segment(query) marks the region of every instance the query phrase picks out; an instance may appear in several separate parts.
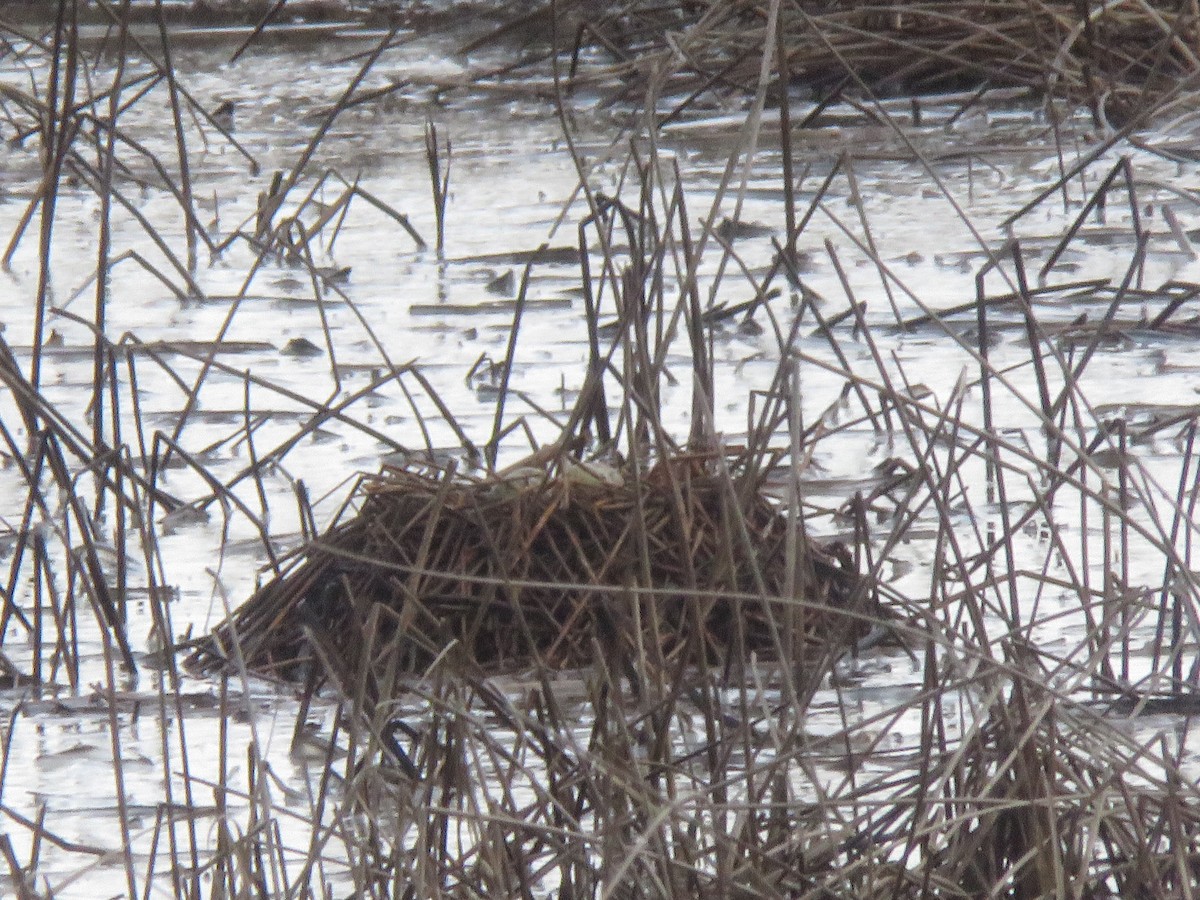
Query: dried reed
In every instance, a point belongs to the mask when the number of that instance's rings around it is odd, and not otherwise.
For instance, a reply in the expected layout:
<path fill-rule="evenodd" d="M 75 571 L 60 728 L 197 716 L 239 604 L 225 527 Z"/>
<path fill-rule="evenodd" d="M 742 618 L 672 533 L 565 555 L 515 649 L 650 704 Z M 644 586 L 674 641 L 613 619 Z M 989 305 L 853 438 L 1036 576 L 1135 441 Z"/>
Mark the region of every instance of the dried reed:
<path fill-rule="evenodd" d="M 196 129 L 211 130 L 169 55 L 130 30 L 136 4 L 101 4 L 121 51 L 135 45 L 145 71 L 103 66 L 81 46 L 77 4 L 63 1 L 42 38 L 5 23 L 5 59 L 36 59 L 44 84 L 0 91 L 10 135 L 39 145 L 37 184 L 5 255 L 10 262 L 38 223 L 30 358 L 0 342 L 6 477 L 19 485 L 0 618 L 0 687 L 22 694 L 0 724 L 0 885 L 20 898 L 79 891 L 114 861 L 128 896 L 909 897 L 1189 897 L 1195 881 L 1200 795 L 1192 778 L 1200 621 L 1194 552 L 1200 464 L 1196 404 L 1095 405 L 1087 381 L 1098 364 L 1132 341 L 1195 341 L 1196 284 L 1146 285 L 1148 186 L 1128 159 L 1093 178 L 1096 161 L 1164 103 L 1182 103 L 1194 86 L 1194 10 L 1170 4 L 813 5 L 771 3 L 552 4 L 547 56 L 568 144 L 570 89 L 591 78 L 660 118 L 679 118 L 709 93 L 750 96 L 746 125 L 699 218 L 690 212 L 687 173 L 660 155 L 656 130 L 637 134 L 614 195 L 600 195 L 581 152 L 578 262 L 588 352 L 578 404 L 556 417 L 514 386 L 531 273 L 552 251 L 527 254 L 488 435 L 459 422 L 417 365 L 398 365 L 317 256 L 362 199 L 423 247 L 407 216 L 358 182 L 312 166 L 339 115 L 391 93 L 361 84 L 400 36 L 378 39 L 291 166 L 264 185 L 255 215 L 223 233 L 197 218 Z M 928 309 L 881 254 L 865 211 L 845 222 L 828 201 L 861 194 L 853 159 L 838 158 L 803 211 L 789 97 L 800 79 L 821 97 L 804 127 L 844 97 L 891 129 L 939 187 L 941 177 L 873 93 L 1006 84 L 1086 105 L 1113 130 L 1005 224 L 1016 227 L 1059 192 L 1081 210 L 1046 249 L 1036 287 L 1022 241 L 979 245 L 976 296 L 950 309 Z M 273 260 L 309 274 L 330 361 L 331 397 L 317 400 L 217 358 L 260 267 Z M 64 837 L 56 809 L 22 807 L 21 730 L 91 710 L 103 720 L 120 848 Z M 268 581 L 209 637 L 179 641 L 162 543 L 165 525 L 209 510 L 258 534 Z M 363 479 L 337 524 L 320 535 L 306 487 L 294 485 L 306 544 L 289 556 L 277 550 L 267 480 L 319 428 L 334 425 L 379 440 L 412 460 Z M 205 302 L 196 256 L 249 246 L 254 260 L 212 343 L 151 343 L 107 333 L 117 264 L 134 260 L 184 303 Z M 94 304 L 86 314 L 53 307 L 50 286 L 59 202 L 79 190 L 101 199 Z M 763 269 L 743 260 L 738 215 L 770 104 L 779 103 L 784 230 Z M 747 405 L 745 441 L 717 431 L 718 332 L 761 329 L 778 363 Z M 58 403 L 44 376 L 54 315 L 90 329 L 92 382 L 83 418 Z M 1104 211 L 1127 222 L 1125 271 L 1115 278 L 1061 280 L 1060 261 Z M 878 295 L 859 286 L 834 241 L 822 241 L 845 306 L 823 309 L 800 260 L 814 221 L 830 221 L 881 280 Z M 287 674 L 305 685 L 274 700 L 295 722 L 292 763 L 315 759 L 316 778 L 288 778 L 272 760 L 253 673 Z M 323 305 L 333 294 L 353 308 L 380 360 L 362 390 L 345 390 Z M 942 396 L 919 384 L 894 349 L 895 336 L 928 336 L 966 366 L 960 382 Z M 867 435 L 879 465 L 829 501 L 814 470 L 828 443 Z M 390 385 L 407 397 L 423 449 L 409 450 L 358 411 L 359 401 Z M 158 724 L 162 795 L 147 803 L 132 786 L 131 720 Z M 245 406 L 230 434 L 203 433 L 201 395 L 216 376 L 238 378 Z M 163 159 L 130 137 L 123 118 L 154 96 L 170 111 Z M 150 424 L 140 384 L 151 367 L 180 390 L 181 407 L 165 429 Z M 439 249 L 446 240 L 447 159 L 432 125 L 427 149 Z M 170 199 L 183 229 L 171 240 L 131 198 L 148 185 Z M 129 215 L 156 253 L 110 254 L 112 215 Z M 264 395 L 298 405 L 298 423 L 266 444 Z M 912 668 L 892 690 L 859 689 L 860 663 Z M 195 735 L 201 714 L 216 716 L 214 775 L 201 774 Z M 888 568 L 917 542 L 927 583 L 889 579 Z M 667 427 L 672 378 L 688 387 L 686 435 Z M 542 22 L 516 6 L 488 50 Z M 437 426 L 478 469 L 438 462 Z M 138 692 L 129 677 L 158 659 L 164 669 L 150 692 Z M 1154 445 L 1171 447 L 1171 482 L 1143 458 Z M 157 657 L 129 629 L 144 601 Z M 81 862 L 50 884 L 44 859 L 53 852 Z M 830 386 L 827 410 L 801 389 L 817 374 Z M 1164 212 L 1176 250 L 1192 253 L 1188 231 Z M 214 449 L 239 453 L 233 474 L 206 463 Z M 214 680 L 198 681 L 175 662 L 181 648 Z M 535 455 L 506 468 L 523 434 Z M 283 6 L 262 3 L 255 12 L 264 26 Z M 1171 723 L 1148 738 L 1143 713 Z M 541 442 L 524 416 L 555 429 Z"/>

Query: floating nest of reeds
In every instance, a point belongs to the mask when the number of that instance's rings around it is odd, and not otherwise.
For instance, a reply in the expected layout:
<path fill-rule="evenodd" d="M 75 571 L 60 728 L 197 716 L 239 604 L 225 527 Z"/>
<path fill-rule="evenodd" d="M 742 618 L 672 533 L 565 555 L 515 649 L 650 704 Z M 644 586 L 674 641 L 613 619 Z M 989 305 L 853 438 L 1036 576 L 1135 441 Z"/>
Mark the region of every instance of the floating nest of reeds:
<path fill-rule="evenodd" d="M 486 479 L 427 469 L 388 470 L 360 485 L 358 512 L 306 547 L 289 569 L 262 587 L 192 655 L 192 666 L 211 671 L 238 659 L 253 669 L 294 677 L 315 670 L 342 680 L 364 671 L 419 672 L 446 655 L 464 654 L 485 670 L 534 664 L 562 667 L 589 666 L 600 653 L 616 668 L 632 662 L 666 672 L 694 665 L 741 666 L 752 654 L 774 658 L 784 654 L 817 670 L 867 630 L 861 612 L 867 602 L 849 550 L 841 544 L 818 545 L 793 528 L 778 503 L 705 457 L 681 457 L 655 466 L 637 478 L 616 469 L 559 461 L 546 468 L 518 468 Z"/>

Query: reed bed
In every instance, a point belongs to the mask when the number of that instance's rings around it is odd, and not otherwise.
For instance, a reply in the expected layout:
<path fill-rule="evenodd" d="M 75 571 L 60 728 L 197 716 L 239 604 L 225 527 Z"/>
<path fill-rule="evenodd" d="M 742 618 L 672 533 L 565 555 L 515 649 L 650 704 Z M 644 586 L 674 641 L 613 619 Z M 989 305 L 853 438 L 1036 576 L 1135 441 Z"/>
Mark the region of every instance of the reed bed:
<path fill-rule="evenodd" d="M 592 4 L 560 2 L 526 16 L 498 27 L 496 36 L 554 35 L 559 46 L 575 46 L 573 72 L 619 78 L 609 101 L 639 99 L 644 83 L 684 99 L 667 117 L 673 118 L 691 105 L 757 90 L 762 48 L 771 41 L 786 79 L 819 99 L 868 91 L 877 96 L 905 96 L 976 88 L 1021 87 L 1042 98 L 1087 104 L 1098 123 L 1120 129 L 1161 102 L 1193 89 L 1199 66 L 1195 47 L 1196 11 L 1187 5 L 1159 2 L 1104 4 L 1069 2 L 888 3 L 826 2 L 737 3 L 709 2 L 649 3 L 627 0 L 597 11 Z"/>
<path fill-rule="evenodd" d="M 1103 156 L 1140 122 L 1190 90 L 1192 23 L 1187 8 L 1154 4 L 888 7 L 776 4 L 616 4 L 617 14 L 556 22 L 555 108 L 572 142 L 569 77 L 625 78 L 607 99 L 681 116 L 709 90 L 750 98 L 750 112 L 698 215 L 681 158 L 661 154 L 660 133 L 636 131 L 599 163 L 576 149 L 580 202 L 561 216 L 578 227 L 575 244 L 514 255 L 523 272 L 501 286 L 511 318 L 503 360 L 480 359 L 468 374 L 491 402 L 484 426 L 456 416 L 421 365 L 395 363 L 331 256 L 345 219 L 369 208 L 403 247 L 439 256 L 454 242 L 454 165 L 444 127 L 425 131 L 435 239 L 365 182 L 317 164 L 340 118 L 402 89 L 366 83 L 402 35 L 376 35 L 285 171 L 261 176 L 253 153 L 191 94 L 164 41 L 131 33 L 126 6 L 101 6 L 114 29 L 95 56 L 80 47 L 76 4 L 61 3 L 45 36 L 5 31 L 36 89 L 5 89 L 6 137 L 34 144 L 32 192 L 7 255 L 32 257 L 28 348 L 0 341 L 6 490 L 15 483 L 0 634 L 0 673 L 8 713 L 0 724 L 0 886 L 21 899 L 97 892 L 186 897 L 1188 897 L 1200 833 L 1193 725 L 1200 679 L 1196 546 L 1200 412 L 1195 403 L 1111 400 L 1092 374 L 1141 341 L 1160 349 L 1163 375 L 1196 338 L 1196 284 L 1149 284 L 1150 253 L 1189 255 L 1193 196 L 1140 177 L 1139 162 Z M 937 170 L 871 92 L 1006 83 L 1082 104 L 1117 129 L 1072 157 L 1057 146 L 1058 178 L 973 249 L 975 296 L 932 310 L 878 250 L 851 154 L 838 155 L 814 191 L 792 141 L 787 88 L 799 78 L 886 123 L 952 203 Z M 293 360 L 329 358 L 327 399 L 228 359 L 256 272 L 270 265 L 308 278 L 322 346 L 289 345 Z M 538 266 L 578 265 L 572 298 L 584 334 L 578 400 L 552 411 L 518 383 Z M 224 535 L 249 534 L 263 579 L 245 602 L 222 593 L 223 541 L 212 591 L 229 611 L 208 635 L 179 622 L 168 532 L 211 515 Z M 184 305 L 225 304 L 211 342 L 159 342 L 111 333 L 109 314 L 131 264 Z M 109 785 L 92 813 L 115 825 L 80 838 L 52 805 L 22 806 L 22 778 L 85 753 L 99 753 Z M 346 484 L 336 516 L 296 478 L 280 491 L 288 466 L 326 429 L 361 437 L 395 461 Z M 99 236 L 88 307 L 53 290 L 58 202 L 94 195 Z M 217 144 L 263 184 L 243 220 L 213 224 L 199 213 L 195 162 Z M 770 94 L 779 99 L 778 237 L 739 220 Z M 1101 216 L 1123 236 L 1123 273 L 1082 280 L 1064 263 Z M 89 397 L 66 399 L 46 373 L 60 351 L 53 328 L 88 334 Z M 375 356 L 365 385 L 345 383 L 328 303 L 345 303 Z M 9 751 L 53 716 L 105 739 L 19 760 Z M 732 398 L 721 348 L 729 334 L 760 337 L 757 382 Z M 926 386 L 901 341 L 926 338 L 962 371 L 950 385 Z M 205 294 L 203 259 L 245 262 L 246 282 L 232 298 Z M 362 407 L 387 390 L 409 419 L 410 447 Z M 153 151 L 126 126 L 154 98 L 169 114 Z M 229 424 L 204 406 L 220 379 L 238 381 L 245 404 Z M 179 391 L 180 407 L 154 425 L 145 386 L 155 376 Z M 114 215 L 144 230 L 139 249 L 110 254 Z M 1032 253 L 1021 231 L 1035 218 L 1062 226 Z M 823 250 L 827 294 L 821 297 L 803 253 Z M 170 230 L 136 201 L 152 191 L 170 208 Z M 815 221 L 834 223 L 845 241 L 809 242 Z M 494 50 L 531 22 L 520 16 L 489 37 Z M 162 743 L 141 759 L 137 731 L 154 724 Z M 820 471 L 850 457 L 855 476 L 840 484 Z M 301 533 L 279 547 L 285 505 Z M 440 90 L 488 89 L 476 73 Z M 868 294 L 847 261 L 880 277 Z M 601 164 L 618 182 L 604 194 L 594 184 Z"/>

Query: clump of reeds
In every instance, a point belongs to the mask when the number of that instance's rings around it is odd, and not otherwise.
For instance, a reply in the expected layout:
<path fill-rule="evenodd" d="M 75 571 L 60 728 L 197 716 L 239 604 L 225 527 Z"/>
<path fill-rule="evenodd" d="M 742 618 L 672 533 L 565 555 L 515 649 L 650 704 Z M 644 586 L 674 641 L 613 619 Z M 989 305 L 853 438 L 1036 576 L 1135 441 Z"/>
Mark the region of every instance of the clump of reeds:
<path fill-rule="evenodd" d="M 355 664 L 397 666 L 402 671 L 419 672 L 450 647 L 461 648 L 473 662 L 487 667 L 541 664 L 559 668 L 586 665 L 601 651 L 614 660 L 636 660 L 657 670 L 701 663 L 744 666 L 751 652 L 777 655 L 785 649 L 826 644 L 843 646 L 859 628 L 856 618 L 839 614 L 863 605 L 865 596 L 846 547 L 806 544 L 802 560 L 788 554 L 788 517 L 745 478 L 719 474 L 711 456 L 692 454 L 663 459 L 639 477 L 609 465 L 558 458 L 539 468 L 521 465 L 486 479 L 419 469 L 392 470 L 362 483 L 360 511 L 305 549 L 303 562 L 259 590 L 192 658 L 204 668 L 227 660 L 234 651 L 252 668 L 293 674 L 307 664 L 331 664 L 336 675 L 356 681 Z M 820 611 L 785 615 L 786 584 L 803 585 L 804 599 Z M 369 638 L 375 642 L 379 658 L 361 659 Z M 804 571 L 789 580 L 788 566 Z"/>
<path fill-rule="evenodd" d="M 825 93 L 870 91 L 885 96 L 917 94 L 979 86 L 1020 86 L 1040 95 L 1084 104 L 1119 129 L 1132 117 L 1141 117 L 1158 100 L 1186 88 L 1200 72 L 1193 40 L 1200 23 L 1193 5 L 1158 2 L 1095 4 L 1063 0 L 1034 4 L 989 0 L 949 3 L 766 2 L 746 3 L 624 1 L 599 11 L 581 3 L 558 23 L 559 46 L 587 47 L 609 56 L 606 73 L 623 78 L 622 96 L 636 98 L 648 77 L 670 85 L 690 104 L 699 97 L 735 90 L 753 92 L 758 82 L 762 47 L 776 46 L 783 69 L 795 83 Z"/>

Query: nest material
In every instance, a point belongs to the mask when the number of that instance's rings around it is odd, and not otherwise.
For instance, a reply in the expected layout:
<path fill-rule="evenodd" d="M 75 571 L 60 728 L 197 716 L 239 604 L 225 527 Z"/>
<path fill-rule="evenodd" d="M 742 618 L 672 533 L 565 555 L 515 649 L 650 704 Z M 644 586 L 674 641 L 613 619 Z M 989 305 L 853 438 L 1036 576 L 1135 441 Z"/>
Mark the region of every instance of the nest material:
<path fill-rule="evenodd" d="M 419 671 L 450 648 L 487 668 L 540 663 L 561 667 L 587 665 L 601 652 L 616 664 L 634 658 L 660 668 L 702 663 L 736 665 L 751 652 L 775 656 L 780 650 L 815 663 L 862 632 L 861 617 L 844 613 L 865 603 L 849 552 L 843 545 L 818 546 L 800 536 L 797 571 L 789 583 L 807 603 L 786 603 L 789 520 L 772 500 L 735 479 L 715 474 L 704 460 L 683 458 L 657 466 L 636 482 L 572 465 L 552 477 L 543 470 L 520 470 L 503 479 L 473 480 L 447 473 L 395 470 L 363 484 L 360 512 L 308 547 L 295 567 L 263 587 L 192 656 L 200 669 L 217 668 L 237 649 L 249 667 L 294 676 L 316 660 L 350 678 L 364 664 L 377 672 L 383 658 L 401 671 Z"/>

